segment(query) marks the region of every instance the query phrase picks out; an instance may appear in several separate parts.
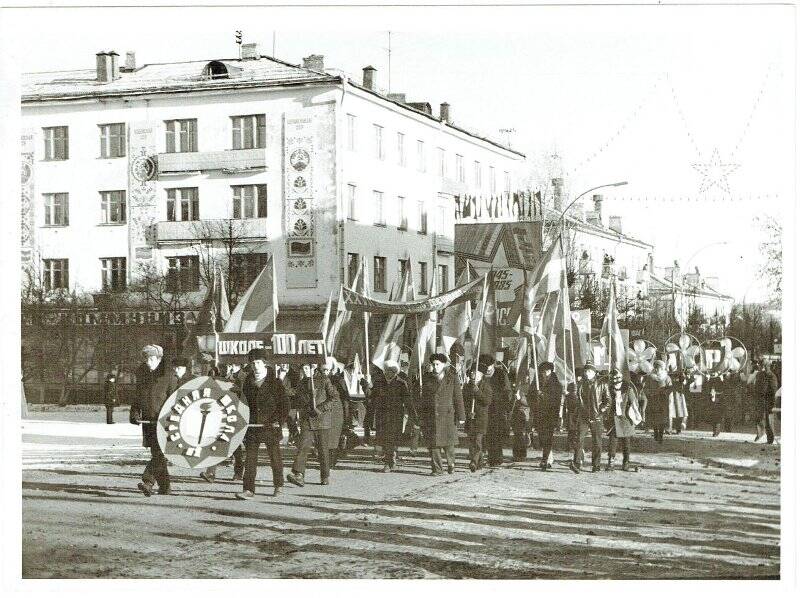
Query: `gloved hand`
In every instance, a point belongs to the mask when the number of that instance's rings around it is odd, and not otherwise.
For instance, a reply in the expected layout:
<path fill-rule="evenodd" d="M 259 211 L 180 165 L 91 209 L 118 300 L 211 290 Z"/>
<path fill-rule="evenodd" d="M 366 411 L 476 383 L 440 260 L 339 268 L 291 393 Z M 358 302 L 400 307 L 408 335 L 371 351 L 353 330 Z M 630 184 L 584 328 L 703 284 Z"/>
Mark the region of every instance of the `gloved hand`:
<path fill-rule="evenodd" d="M 141 424 L 140 423 L 139 418 L 139 413 L 132 409 L 131 408 L 129 416 L 129 420 L 130 424 L 137 425 Z"/>

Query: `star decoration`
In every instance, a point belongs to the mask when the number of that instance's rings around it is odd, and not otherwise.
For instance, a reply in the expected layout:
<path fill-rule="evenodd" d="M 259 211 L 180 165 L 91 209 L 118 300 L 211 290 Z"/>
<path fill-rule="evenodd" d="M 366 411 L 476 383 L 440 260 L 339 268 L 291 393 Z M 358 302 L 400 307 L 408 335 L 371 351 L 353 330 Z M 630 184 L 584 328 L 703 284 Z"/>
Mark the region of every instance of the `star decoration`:
<path fill-rule="evenodd" d="M 718 150 L 716 147 L 712 153 L 710 161 L 705 163 L 692 164 L 693 168 L 698 171 L 702 177 L 699 193 L 703 193 L 715 187 L 727 194 L 730 194 L 730 189 L 728 183 L 728 176 L 741 166 L 739 164 L 729 163 L 722 163 Z"/>

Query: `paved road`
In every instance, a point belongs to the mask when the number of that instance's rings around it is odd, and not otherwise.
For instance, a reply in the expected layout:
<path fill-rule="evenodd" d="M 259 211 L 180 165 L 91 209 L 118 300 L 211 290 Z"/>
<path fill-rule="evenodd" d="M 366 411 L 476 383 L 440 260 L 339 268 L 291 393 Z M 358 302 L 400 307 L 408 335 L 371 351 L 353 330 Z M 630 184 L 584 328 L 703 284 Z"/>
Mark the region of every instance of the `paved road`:
<path fill-rule="evenodd" d="M 410 578 L 680 578 L 778 577 L 779 569 L 780 500 L 779 493 L 779 447 L 752 444 L 745 435 L 715 441 L 700 433 L 673 437 L 660 446 L 644 435 L 636 438 L 638 473 L 610 472 L 572 474 L 566 467 L 566 452 L 559 452 L 554 470 L 545 474 L 537 470 L 534 460 L 471 473 L 464 468 L 466 453 L 461 449 L 456 474 L 429 478 L 426 457 L 407 458 L 400 471 L 386 475 L 367 449 L 360 448 L 334 471 L 331 486 L 318 486 L 318 473 L 311 469 L 305 489 L 287 488 L 281 497 L 272 499 L 269 467 L 262 466 L 256 501 L 236 501 L 232 495 L 242 487 L 226 480 L 209 486 L 190 471 L 172 468 L 174 495 L 145 498 L 134 488 L 147 458 L 137 428 L 124 424 L 108 426 L 83 422 L 25 421 L 23 429 L 23 574 L 27 577 L 259 577 Z M 227 480 L 231 468 L 221 468 L 220 477 Z"/>

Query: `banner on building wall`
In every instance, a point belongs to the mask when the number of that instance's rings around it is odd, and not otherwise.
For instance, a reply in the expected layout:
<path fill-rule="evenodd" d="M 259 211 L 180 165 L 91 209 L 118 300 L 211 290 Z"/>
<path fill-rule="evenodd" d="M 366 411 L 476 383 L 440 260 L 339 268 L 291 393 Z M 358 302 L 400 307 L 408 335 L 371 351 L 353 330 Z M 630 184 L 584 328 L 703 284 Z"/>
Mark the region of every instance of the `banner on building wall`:
<path fill-rule="evenodd" d="M 21 260 L 23 264 L 30 263 L 34 248 L 35 222 L 34 171 L 35 157 L 35 131 L 31 129 L 26 129 L 21 132 L 21 169 L 20 236 Z"/>
<path fill-rule="evenodd" d="M 135 122 L 130 125 L 128 132 L 128 166 L 129 178 L 127 204 L 127 217 L 129 236 L 129 272 L 135 272 L 137 265 L 149 261 L 155 244 L 154 233 L 157 210 L 157 194 L 156 190 L 157 164 L 156 125 L 151 122 Z"/>
<path fill-rule="evenodd" d="M 515 337 L 519 332 L 515 329 L 522 303 L 521 299 L 524 288 L 523 270 L 533 270 L 542 255 L 542 226 L 540 222 L 514 222 L 510 223 L 455 223 L 455 253 L 457 258 L 475 269 L 478 275 L 484 275 L 493 267 L 498 321 L 498 337 Z"/>
<path fill-rule="evenodd" d="M 314 210 L 314 162 L 316 157 L 314 149 L 314 117 L 309 113 L 302 112 L 284 115 L 284 215 L 286 243 L 286 288 L 315 288 L 317 284 Z"/>

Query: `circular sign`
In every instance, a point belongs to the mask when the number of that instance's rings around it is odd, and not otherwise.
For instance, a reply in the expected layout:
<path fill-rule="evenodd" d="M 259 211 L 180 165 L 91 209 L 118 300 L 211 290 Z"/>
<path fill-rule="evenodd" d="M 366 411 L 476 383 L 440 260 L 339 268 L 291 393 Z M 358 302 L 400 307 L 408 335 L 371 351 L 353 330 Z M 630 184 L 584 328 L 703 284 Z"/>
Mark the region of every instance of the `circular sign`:
<path fill-rule="evenodd" d="M 249 418 L 249 408 L 235 393 L 233 383 L 202 375 L 187 382 L 176 390 L 164 403 L 158 416 L 157 435 L 159 444 L 166 458 L 175 465 L 195 469 L 204 468 L 218 464 L 231 457 L 235 451 L 243 442 Z"/>
<path fill-rule="evenodd" d="M 131 171 L 134 178 L 142 182 L 150 180 L 154 177 L 156 170 L 155 162 L 152 157 L 144 156 L 138 156 L 133 159 L 131 167 Z"/>
<path fill-rule="evenodd" d="M 306 169 L 309 163 L 310 159 L 309 153 L 303 149 L 297 149 L 291 153 L 290 158 L 290 164 L 295 170 L 300 171 Z"/>

